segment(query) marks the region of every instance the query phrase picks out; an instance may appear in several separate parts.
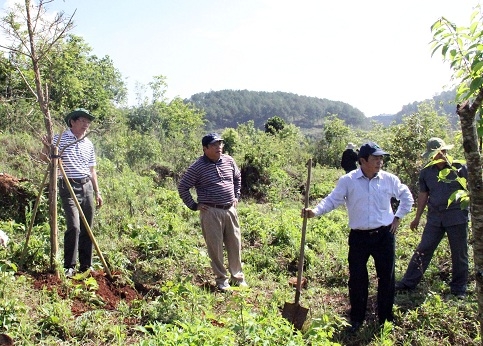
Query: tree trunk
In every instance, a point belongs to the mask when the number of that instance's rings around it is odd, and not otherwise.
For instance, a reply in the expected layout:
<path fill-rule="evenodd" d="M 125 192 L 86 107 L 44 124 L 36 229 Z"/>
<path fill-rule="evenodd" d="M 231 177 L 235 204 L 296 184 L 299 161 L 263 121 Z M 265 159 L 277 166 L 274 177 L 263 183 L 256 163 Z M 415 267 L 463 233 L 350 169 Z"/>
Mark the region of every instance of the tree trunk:
<path fill-rule="evenodd" d="M 35 34 L 30 12 L 31 6 L 31 0 L 25 0 L 27 26 L 30 43 L 30 54 L 35 80 L 37 101 L 44 116 L 44 121 L 47 132 L 47 140 L 52 144 L 53 134 L 53 127 L 49 108 L 48 91 L 43 89 L 39 63 L 39 58 L 37 54 L 35 42 Z M 58 230 L 57 221 L 57 164 L 58 160 L 54 154 L 50 165 L 49 194 L 50 226 L 51 230 L 50 238 L 51 242 L 51 264 L 51 270 L 55 272 L 58 277 L 59 275 L 58 269 L 55 266 L 58 248 L 57 241 Z M 53 154 L 55 149 L 51 148 L 50 153 Z"/>
<path fill-rule="evenodd" d="M 50 262 L 50 270 L 55 272 L 56 276 L 59 276 L 58 268 L 56 268 L 56 259 L 58 251 L 58 237 L 57 214 L 57 179 L 58 163 L 59 161 L 57 157 L 58 155 L 58 146 L 52 146 L 50 151 L 52 155 L 51 162 L 49 166 L 49 221 L 51 233 L 50 234 L 51 247 Z"/>
<path fill-rule="evenodd" d="M 478 302 L 478 320 L 480 327 L 480 335 L 483 335 L 483 194 L 482 165 L 480 153 L 478 149 L 478 137 L 476 125 L 476 112 L 480 107 L 483 97 L 483 91 L 482 89 L 471 106 L 467 100 L 461 105 L 457 105 L 457 113 L 460 117 L 463 140 L 463 146 L 468 168 L 468 188 L 470 196 L 470 203 L 471 227 L 473 236 L 474 270 L 476 281 L 476 290 Z"/>

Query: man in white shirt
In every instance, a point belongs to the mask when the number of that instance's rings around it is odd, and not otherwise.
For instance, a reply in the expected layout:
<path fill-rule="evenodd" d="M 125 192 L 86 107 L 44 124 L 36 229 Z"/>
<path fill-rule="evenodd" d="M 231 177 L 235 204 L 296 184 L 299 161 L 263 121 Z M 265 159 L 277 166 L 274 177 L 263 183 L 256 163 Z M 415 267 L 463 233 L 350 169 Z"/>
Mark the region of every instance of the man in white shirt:
<path fill-rule="evenodd" d="M 395 235 L 401 219 L 410 211 L 414 201 L 409 188 L 401 182 L 397 176 L 382 170 L 384 156 L 389 154 L 384 151 L 374 142 L 367 142 L 361 146 L 358 156 L 360 168 L 352 171 L 342 176 L 333 191 L 313 209 L 308 208 L 303 210 L 309 218 L 325 214 L 345 203 L 348 211 L 350 231 L 349 238 L 349 250 L 348 259 L 350 276 L 348 285 L 351 308 L 349 332 L 356 332 L 361 326 L 365 318 L 368 296 L 368 288 L 369 282 L 367 268 L 367 262 L 370 255 L 374 259 L 378 280 L 378 289 L 377 300 L 379 324 L 393 320 L 393 308 L 395 289 Z M 391 201 L 392 197 L 400 202 L 396 213 L 393 212 Z"/>

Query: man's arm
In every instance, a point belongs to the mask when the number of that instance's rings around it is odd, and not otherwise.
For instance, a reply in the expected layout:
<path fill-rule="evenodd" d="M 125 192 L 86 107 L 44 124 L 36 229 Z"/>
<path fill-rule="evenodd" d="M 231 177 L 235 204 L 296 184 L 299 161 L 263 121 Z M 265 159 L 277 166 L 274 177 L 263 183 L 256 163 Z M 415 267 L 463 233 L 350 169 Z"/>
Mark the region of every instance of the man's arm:
<path fill-rule="evenodd" d="M 188 208 L 194 211 L 198 211 L 198 203 L 194 201 L 193 197 L 190 190 L 195 185 L 196 179 L 196 174 L 192 164 L 183 175 L 179 183 L 178 188 L 178 193 L 180 197 Z"/>
<path fill-rule="evenodd" d="M 101 207 L 103 203 L 98 183 L 97 175 L 96 171 L 95 166 L 91 166 L 90 168 L 91 180 L 93 187 L 96 199 L 96 203 L 98 207 Z"/>
<path fill-rule="evenodd" d="M 416 215 L 414 219 L 411 223 L 410 226 L 411 230 L 416 230 L 419 225 L 420 219 L 423 212 L 427 204 L 429 197 L 429 192 L 419 192 L 417 202 L 417 208 Z"/>

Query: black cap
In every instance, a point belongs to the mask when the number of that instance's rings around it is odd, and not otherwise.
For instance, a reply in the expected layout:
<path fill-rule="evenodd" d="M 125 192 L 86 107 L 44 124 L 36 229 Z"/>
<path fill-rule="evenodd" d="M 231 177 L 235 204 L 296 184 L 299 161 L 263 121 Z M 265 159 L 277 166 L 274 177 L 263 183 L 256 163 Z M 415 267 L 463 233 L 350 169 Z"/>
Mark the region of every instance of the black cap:
<path fill-rule="evenodd" d="M 213 142 L 223 141 L 223 138 L 217 133 L 212 133 L 205 135 L 202 139 L 202 144 L 203 146 L 207 146 L 210 144 L 215 143 Z"/>
<path fill-rule="evenodd" d="M 381 149 L 376 143 L 372 142 L 365 142 L 361 147 L 359 151 L 358 157 L 366 157 L 370 155 L 377 156 L 388 155 L 390 154 L 386 152 Z"/>

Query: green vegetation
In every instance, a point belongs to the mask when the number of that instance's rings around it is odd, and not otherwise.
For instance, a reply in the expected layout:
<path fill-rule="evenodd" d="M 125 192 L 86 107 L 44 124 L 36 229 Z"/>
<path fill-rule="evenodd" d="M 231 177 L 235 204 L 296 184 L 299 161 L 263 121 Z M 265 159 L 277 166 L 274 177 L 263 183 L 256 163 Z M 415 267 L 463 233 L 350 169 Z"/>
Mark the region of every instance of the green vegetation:
<path fill-rule="evenodd" d="M 361 143 L 368 138 L 375 141 L 392 154 L 386 164 L 387 170 L 394 172 L 417 193 L 416 178 L 422 163 L 419 156 L 427 139 L 435 134 L 456 145 L 450 154 L 457 159 L 462 157 L 461 138 L 448 127 L 447 116 L 440 116 L 433 102 L 421 105 L 388 128 L 365 119 L 347 104 L 303 98 L 306 104 L 293 115 L 283 112 L 283 99 L 293 99 L 292 109 L 297 109 L 297 96 L 285 93 L 230 92 L 232 112 L 220 108 L 208 118 L 198 103 L 164 99 L 165 78 L 157 75 L 149 85 L 153 97 L 139 96 L 137 106 L 123 107 L 124 85 L 110 59 L 91 56 L 89 46 L 79 38 L 67 35 L 54 42 L 46 35 L 37 40 L 43 59 L 39 59 L 41 77 L 49 87 L 49 109 L 54 120 L 53 133 L 64 130 L 63 115 L 72 107 L 86 107 L 98 116 L 89 137 L 94 142 L 98 156 L 98 174 L 105 204 L 97 213 L 93 230 L 98 244 L 115 278 L 114 282 L 106 282 L 99 257 L 95 256 L 94 273 L 79 274 L 71 280 L 49 274 L 50 230 L 47 220 L 47 197 L 43 193 L 28 244 L 24 251 L 35 198 L 44 187 L 39 185 L 48 167 L 38 159 L 46 116 L 31 93 L 34 77 L 30 64 L 22 52 L 13 50 L 8 57 L 0 57 L 0 142 L 4 150 L 0 151 L 1 192 L 0 227 L 11 238 L 6 248 L 0 248 L 0 332 L 10 335 L 20 345 L 399 345 L 476 345 L 481 343 L 475 280 L 470 281 L 469 296 L 463 301 L 449 295 L 450 255 L 446 241 L 440 245 L 422 282 L 414 292 L 396 295 L 396 322 L 379 329 L 374 309 L 377 280 L 374 268 L 370 268 L 371 278 L 369 308 L 366 323 L 357 335 L 344 333 L 348 317 L 347 214 L 343 208 L 308 222 L 304 275 L 308 282 L 301 293 L 301 305 L 311 309 L 303 331 L 297 331 L 280 315 L 283 304 L 294 300 L 294 288 L 290 283 L 296 274 L 307 158 L 314 158 L 310 203 L 314 204 L 330 192 L 343 172 L 339 167 L 340 155 L 347 142 Z M 251 288 L 222 293 L 216 290 L 197 215 L 184 206 L 176 191 L 176 184 L 181 174 L 201 152 L 200 140 L 203 133 L 212 128 L 220 128 L 227 145 L 224 149 L 235 158 L 242 171 L 242 200 L 238 207 L 242 229 L 244 270 Z M 397 237 L 396 272 L 399 278 L 403 273 L 421 234 L 408 228 L 413 212 L 403 220 Z M 21 28 L 12 14 L 0 24 L 4 27 Z M 248 113 L 264 105 L 274 110 L 259 117 Z M 250 107 L 237 104 L 237 93 L 252 99 Z M 65 226 L 61 212 L 58 220 L 61 233 Z M 19 35 L 27 42 L 26 33 L 20 30 Z"/>
<path fill-rule="evenodd" d="M 54 287 L 40 284 L 38 279 L 46 275 L 49 265 L 49 228 L 47 222 L 36 222 L 22 269 L 20 262 L 31 206 L 26 209 L 26 224 L 16 221 L 3 214 L 0 228 L 9 234 L 11 241 L 6 249 L 0 249 L 1 299 L 2 330 L 23 345 L 221 345 L 325 345 L 334 344 L 351 345 L 368 344 L 434 345 L 477 344 L 480 340 L 475 318 L 477 308 L 474 292 L 463 302 L 450 296 L 447 284 L 450 274 L 448 244 L 441 245 L 421 285 L 416 291 L 396 296 L 396 323 L 378 330 L 372 305 L 377 285 L 375 271 L 371 269 L 371 301 L 366 326 L 355 336 L 345 334 L 348 307 L 347 288 L 347 216 L 343 208 L 309 222 L 306 243 L 306 266 L 304 274 L 308 283 L 301 296 L 301 304 L 311 310 L 303 332 L 294 332 L 290 324 L 280 316 L 284 302 L 293 302 L 294 290 L 288 281 L 296 275 L 301 226 L 300 209 L 303 204 L 303 188 L 306 177 L 306 160 L 319 152 L 317 141 L 306 138 L 297 127 L 289 123 L 274 133 L 257 130 L 251 122 L 223 131 L 230 150 L 244 172 L 245 191 L 238 209 L 242 225 L 244 270 L 251 288 L 225 294 L 216 291 L 199 225 L 198 214 L 187 209 L 176 194 L 176 181 L 187 166 L 201 152 L 199 130 L 184 131 L 183 125 L 167 131 L 163 114 L 190 114 L 190 121 L 201 124 L 193 111 L 176 102 L 157 101 L 150 107 L 155 130 L 141 132 L 131 122 L 143 112 L 127 111 L 104 133 L 94 131 L 91 135 L 99 154 L 98 174 L 106 205 L 98 211 L 93 229 L 100 247 L 116 278 L 114 284 L 138 289 L 139 295 L 134 299 L 121 299 L 114 309 L 98 292 L 96 284 L 89 275 L 75 280 L 60 279 Z M 403 160 L 416 171 L 419 163 L 408 157 L 408 152 L 420 153 L 426 133 L 421 133 L 421 142 L 411 139 L 416 119 L 428 123 L 437 134 L 443 133 L 445 125 L 429 105 L 390 130 L 381 140 L 382 146 L 393 154 L 387 165 L 396 174 Z M 28 176 L 31 181 L 20 183 L 37 189 L 47 166 L 30 158 L 28 164 L 18 165 L 9 158 L 12 152 L 37 154 L 41 145 L 27 132 L 7 131 L 0 134 L 5 150 L 0 156 L 3 171 L 19 177 Z M 330 192 L 343 170 L 320 161 L 312 170 L 311 205 Z M 398 236 L 397 273 L 401 276 L 419 239 L 419 233 L 409 231 L 410 214 L 403 222 Z M 332 131 L 360 143 L 364 137 L 379 139 L 379 133 L 354 131 L 341 122 L 325 130 L 324 141 L 334 143 Z M 100 273 L 103 267 L 96 255 L 95 269 Z M 43 197 L 40 211 L 45 217 L 46 205 Z M 75 309 L 80 305 L 87 307 L 81 313 Z M 474 291 L 474 282 L 470 283 L 470 292 Z M 448 134 L 448 142 L 456 140 Z M 13 140 L 21 135 L 24 141 Z M 64 229 L 61 216 L 59 228 Z M 454 157 L 460 149 L 455 148 Z"/>

